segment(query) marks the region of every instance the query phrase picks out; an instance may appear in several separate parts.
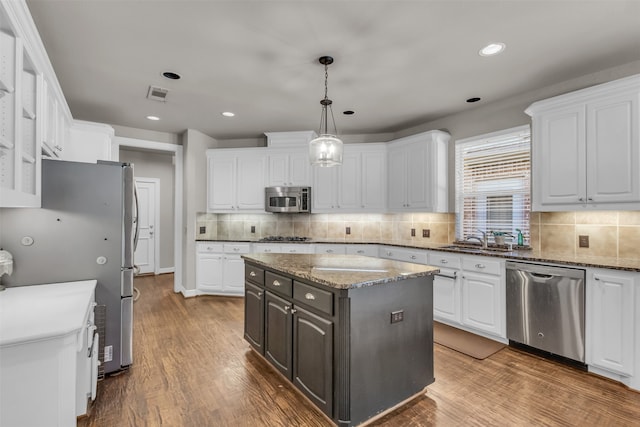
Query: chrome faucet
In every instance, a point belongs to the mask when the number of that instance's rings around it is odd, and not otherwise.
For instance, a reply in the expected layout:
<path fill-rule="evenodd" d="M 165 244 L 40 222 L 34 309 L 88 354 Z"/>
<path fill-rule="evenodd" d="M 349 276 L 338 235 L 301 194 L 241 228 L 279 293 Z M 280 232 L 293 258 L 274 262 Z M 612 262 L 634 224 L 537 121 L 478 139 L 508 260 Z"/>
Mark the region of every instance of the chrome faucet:
<path fill-rule="evenodd" d="M 468 240 L 477 240 L 481 244 L 483 249 L 486 249 L 488 244 L 487 239 L 487 233 L 481 230 L 477 230 L 478 232 L 482 234 L 482 238 L 477 236 L 470 236 L 465 239 Z"/>

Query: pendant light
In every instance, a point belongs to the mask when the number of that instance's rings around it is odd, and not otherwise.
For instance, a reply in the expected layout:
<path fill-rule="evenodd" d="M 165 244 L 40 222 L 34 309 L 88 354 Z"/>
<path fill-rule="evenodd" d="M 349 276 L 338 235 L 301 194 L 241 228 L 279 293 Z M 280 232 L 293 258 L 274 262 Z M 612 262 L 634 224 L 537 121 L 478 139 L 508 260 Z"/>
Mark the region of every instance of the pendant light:
<path fill-rule="evenodd" d="M 332 64 L 334 60 L 331 56 L 323 56 L 319 58 L 319 62 L 325 66 L 325 97 L 319 102 L 322 106 L 321 115 L 319 137 L 310 141 L 309 150 L 311 164 L 323 167 L 330 167 L 342 164 L 343 154 L 343 143 L 337 136 L 337 131 L 332 109 L 332 102 L 328 97 L 328 65 Z M 328 133 L 328 111 L 330 111 L 333 124 L 334 134 Z"/>

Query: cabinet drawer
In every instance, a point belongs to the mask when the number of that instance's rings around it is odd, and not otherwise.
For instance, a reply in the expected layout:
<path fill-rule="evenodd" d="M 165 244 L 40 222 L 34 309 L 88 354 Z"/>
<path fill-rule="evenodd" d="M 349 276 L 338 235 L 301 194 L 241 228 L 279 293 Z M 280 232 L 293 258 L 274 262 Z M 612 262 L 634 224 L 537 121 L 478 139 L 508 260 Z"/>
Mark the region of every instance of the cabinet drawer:
<path fill-rule="evenodd" d="M 245 279 L 257 284 L 264 285 L 265 272 L 264 270 L 254 266 L 245 264 Z"/>
<path fill-rule="evenodd" d="M 441 252 L 431 252 L 429 256 L 429 264 L 434 266 L 451 268 L 456 269 L 460 268 L 461 262 L 459 256 L 448 254 Z"/>
<path fill-rule="evenodd" d="M 238 253 L 245 254 L 250 252 L 250 244 L 248 243 L 240 243 L 236 244 L 232 243 L 225 243 L 224 246 L 224 252 L 227 253 Z"/>
<path fill-rule="evenodd" d="M 330 315 L 333 315 L 333 293 L 296 281 L 294 281 L 293 290 L 293 298 L 297 301 L 317 309 Z"/>
<path fill-rule="evenodd" d="M 197 246 L 197 251 L 200 253 L 221 253 L 224 251 L 223 246 L 225 246 L 221 243 L 208 242 L 204 243 L 198 243 Z"/>
<path fill-rule="evenodd" d="M 463 270 L 465 271 L 496 275 L 501 275 L 504 269 L 503 263 L 499 260 L 495 260 L 483 257 L 468 257 L 464 256 L 462 260 Z"/>
<path fill-rule="evenodd" d="M 289 278 L 267 271 L 265 274 L 265 286 L 268 288 L 288 296 L 292 296 L 292 284 L 293 280 Z"/>

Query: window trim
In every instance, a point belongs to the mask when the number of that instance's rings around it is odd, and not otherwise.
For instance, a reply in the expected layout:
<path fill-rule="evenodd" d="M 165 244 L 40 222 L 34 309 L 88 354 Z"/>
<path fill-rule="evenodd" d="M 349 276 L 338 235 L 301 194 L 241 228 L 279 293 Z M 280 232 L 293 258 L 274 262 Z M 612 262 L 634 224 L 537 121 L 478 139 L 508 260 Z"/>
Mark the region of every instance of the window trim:
<path fill-rule="evenodd" d="M 462 233 L 463 225 L 462 223 L 463 219 L 460 209 L 463 209 L 460 205 L 461 198 L 459 196 L 459 184 L 462 180 L 461 174 L 463 173 L 458 166 L 458 147 L 462 145 L 483 140 L 489 140 L 498 138 L 513 134 L 524 132 L 529 132 L 529 137 L 531 142 L 532 133 L 531 126 L 528 124 L 513 127 L 497 131 L 456 140 L 454 146 L 454 161 L 455 169 L 454 176 L 455 180 L 454 185 L 454 210 L 456 215 L 455 222 L 455 238 L 457 242 L 465 237 L 459 234 Z M 531 200 L 532 194 L 531 182 L 532 178 L 531 176 L 532 148 L 530 144 L 529 155 L 530 162 L 529 177 L 529 189 L 530 211 L 531 213 Z M 525 234 L 525 238 L 527 241 L 530 230 L 530 223 L 527 230 L 522 230 Z M 513 215 L 513 219 L 518 216 L 522 217 L 523 212 L 519 211 L 517 215 Z M 488 234 L 487 237 L 490 242 L 494 241 L 492 236 Z M 514 204 L 517 202 L 514 199 Z"/>

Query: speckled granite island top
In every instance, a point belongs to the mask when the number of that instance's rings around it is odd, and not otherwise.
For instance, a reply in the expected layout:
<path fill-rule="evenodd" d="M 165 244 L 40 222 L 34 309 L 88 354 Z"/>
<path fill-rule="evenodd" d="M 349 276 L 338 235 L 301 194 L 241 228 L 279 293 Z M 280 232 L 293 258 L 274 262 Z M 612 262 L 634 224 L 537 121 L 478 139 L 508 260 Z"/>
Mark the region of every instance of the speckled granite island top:
<path fill-rule="evenodd" d="M 429 266 L 377 258 L 366 257 L 357 255 L 294 254 L 251 254 L 241 256 L 245 259 L 258 265 L 337 289 L 351 289 L 403 280 L 413 278 L 432 275 L 439 272 L 439 268 Z"/>

